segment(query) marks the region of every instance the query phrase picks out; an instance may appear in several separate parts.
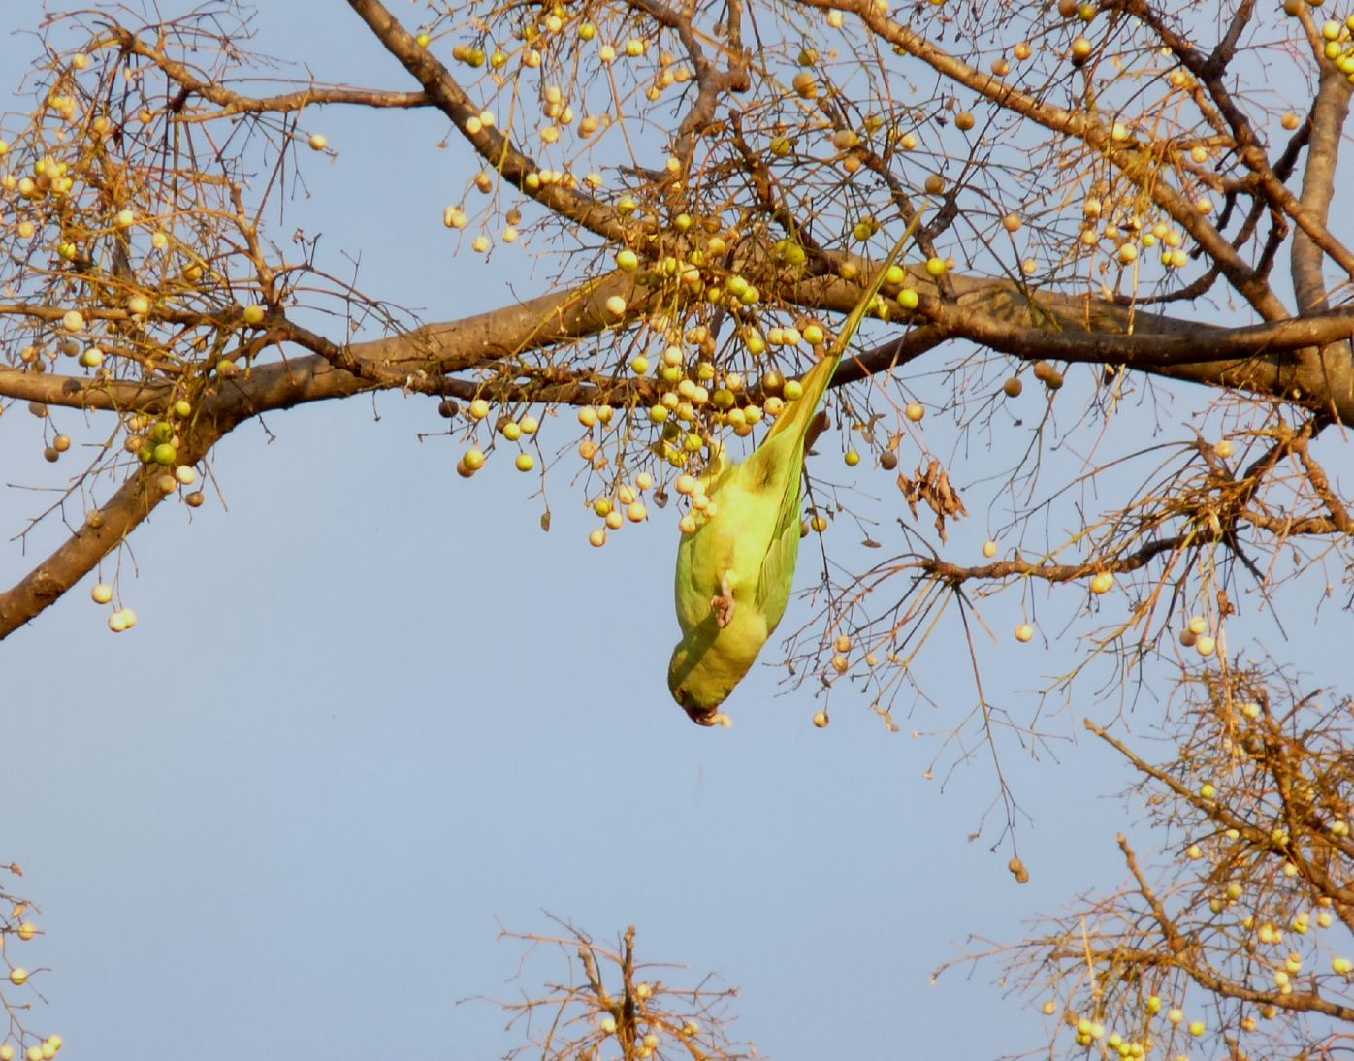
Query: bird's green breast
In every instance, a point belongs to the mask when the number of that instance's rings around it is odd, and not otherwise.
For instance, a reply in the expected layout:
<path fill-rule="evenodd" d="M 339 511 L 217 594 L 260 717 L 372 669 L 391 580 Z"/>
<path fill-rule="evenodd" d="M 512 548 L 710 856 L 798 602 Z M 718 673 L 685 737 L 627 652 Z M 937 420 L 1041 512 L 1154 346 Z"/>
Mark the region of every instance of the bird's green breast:
<path fill-rule="evenodd" d="M 717 706 L 748 672 L 786 610 L 799 538 L 798 501 L 798 464 L 788 470 L 794 475 L 792 497 L 787 497 L 783 477 L 772 483 L 762 478 L 764 467 L 734 466 L 709 493 L 718 513 L 684 538 L 679 547 L 675 592 L 677 611 L 684 637 L 676 652 L 671 679 L 703 705 Z M 727 573 L 735 604 L 729 625 L 719 628 L 711 609 L 711 599 L 722 591 L 722 578 Z M 786 535 L 783 505 L 793 504 L 794 516 Z"/>

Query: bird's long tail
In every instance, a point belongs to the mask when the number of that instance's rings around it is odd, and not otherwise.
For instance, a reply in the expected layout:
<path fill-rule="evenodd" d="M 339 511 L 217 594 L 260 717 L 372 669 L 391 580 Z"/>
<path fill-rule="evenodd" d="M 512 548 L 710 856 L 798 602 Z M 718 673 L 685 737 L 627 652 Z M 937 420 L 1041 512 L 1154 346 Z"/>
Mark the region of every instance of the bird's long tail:
<path fill-rule="evenodd" d="M 801 397 L 791 404 L 777 420 L 768 436 L 773 436 L 784 431 L 806 432 L 846 350 L 885 282 L 886 275 L 890 267 L 895 264 L 920 226 L 922 212 L 918 211 L 879 269 L 865 292 L 855 305 L 827 355 L 801 381 L 803 391 Z"/>

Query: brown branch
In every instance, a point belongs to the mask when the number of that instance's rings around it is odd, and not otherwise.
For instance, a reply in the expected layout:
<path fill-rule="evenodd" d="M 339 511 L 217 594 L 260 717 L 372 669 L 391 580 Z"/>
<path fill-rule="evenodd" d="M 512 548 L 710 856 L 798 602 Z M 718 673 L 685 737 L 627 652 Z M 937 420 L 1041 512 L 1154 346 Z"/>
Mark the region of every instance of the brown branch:
<path fill-rule="evenodd" d="M 844 358 L 829 386 L 840 387 L 875 374 L 890 372 L 917 359 L 952 336 L 947 330 L 937 325 L 923 325 L 911 328 L 902 336 L 887 341 L 858 356 Z"/>
<path fill-rule="evenodd" d="M 1349 112 L 1351 88 L 1342 75 L 1323 65 L 1318 92 L 1309 118 L 1310 136 L 1302 190 L 1302 206 L 1304 211 L 1326 222 L 1335 191 L 1341 132 Z M 1326 309 L 1329 304 L 1323 271 L 1324 247 L 1305 229 L 1295 236 L 1291 254 L 1291 263 L 1295 292 L 1300 310 L 1305 313 Z M 1354 387 L 1354 356 L 1347 341 L 1338 351 L 1323 351 L 1325 362 L 1321 367 L 1346 387 Z M 1320 355 L 1314 350 L 1308 356 L 1314 367 Z M 1346 416 L 1340 416 L 1344 423 L 1350 422 Z"/>
<path fill-rule="evenodd" d="M 1103 740 L 1125 758 L 1141 773 L 1170 789 L 1177 798 L 1193 807 L 1203 815 L 1226 828 L 1236 830 L 1258 850 L 1264 851 L 1286 860 L 1294 856 L 1290 846 L 1277 842 L 1269 831 L 1258 827 L 1236 813 L 1222 802 L 1208 799 L 1183 784 L 1165 770 L 1148 763 L 1104 728 L 1087 719 L 1082 720 L 1086 729 Z M 1324 891 L 1345 904 L 1351 901 L 1350 889 L 1340 887 L 1323 874 L 1314 882 Z M 1312 866 L 1308 860 L 1302 859 L 1303 866 L 1311 872 Z M 1319 823 L 1313 822 L 1314 831 L 1319 831 Z"/>
<path fill-rule="evenodd" d="M 56 406 L 114 411 L 134 410 L 151 413 L 163 411 L 172 394 L 172 385 L 166 381 L 152 380 L 141 382 L 102 380 L 44 372 L 40 373 L 0 366 L 0 396 L 23 401 L 33 401 Z"/>
<path fill-rule="evenodd" d="M 1135 854 L 1126 837 L 1122 832 L 1116 836 L 1116 841 L 1139 892 L 1148 905 L 1167 944 L 1173 954 L 1178 954 L 1184 950 L 1186 945 L 1175 923 L 1168 915 L 1163 904 L 1142 873 Z"/>
<path fill-rule="evenodd" d="M 221 83 L 195 76 L 185 64 L 176 61 L 123 27 L 115 27 L 110 31 L 123 50 L 147 58 L 170 79 L 192 94 L 200 96 L 221 108 L 220 116 L 266 113 L 287 113 L 319 105 L 354 105 L 377 109 L 413 109 L 434 106 L 433 102 L 426 92 L 402 92 L 341 86 L 322 86 L 311 84 L 304 89 L 268 97 L 249 97 L 226 88 Z M 178 120 L 194 120 L 202 117 L 180 114 Z M 97 48 L 100 42 L 93 42 L 90 47 Z"/>
<path fill-rule="evenodd" d="M 1311 455 L 1308 436 L 1303 435 L 1292 440 L 1291 449 L 1298 455 L 1308 479 L 1315 493 L 1325 503 L 1331 514 L 1331 520 L 1334 526 L 1340 533 L 1349 534 L 1354 528 L 1354 524 L 1345 506 L 1332 488 L 1329 478 L 1324 469 Z"/>
<path fill-rule="evenodd" d="M 1126 573 L 1142 568 L 1161 554 L 1178 550 L 1188 544 L 1188 537 L 1181 535 L 1150 541 L 1133 552 L 1114 559 L 1099 559 L 1085 563 L 1059 564 L 1011 560 L 968 566 L 933 558 L 920 558 L 904 566 L 915 567 L 952 585 L 975 579 L 989 580 L 1016 577 L 1036 578 L 1052 583 L 1064 583 L 1090 577 L 1101 572 Z"/>
<path fill-rule="evenodd" d="M 660 24 L 676 32 L 693 64 L 698 94 L 679 124 L 672 149 L 684 173 L 689 171 L 698 137 L 714 118 L 715 111 L 721 96 L 730 91 L 744 91 L 750 86 L 747 58 L 739 49 L 730 49 L 730 63 L 727 69 L 720 68 L 711 62 L 699 42 L 690 16 L 674 10 L 659 0 L 628 0 L 630 6 L 648 15 Z"/>
<path fill-rule="evenodd" d="M 1292 353 L 1306 347 L 1343 341 L 1354 335 L 1354 309 L 1236 328 L 1225 328 L 1153 314 L 1086 297 L 1031 294 L 1012 282 L 954 276 L 959 303 L 951 306 L 934 297 L 935 283 L 919 269 L 913 269 L 907 284 L 924 293 L 917 316 L 954 337 L 968 339 L 1026 360 L 1046 358 L 1078 363 L 1123 365 L 1161 376 L 1317 405 L 1347 422 L 1354 413 L 1354 383 L 1347 387 L 1321 365 L 1304 364 Z M 859 296 L 860 284 L 833 277 L 802 281 L 783 294 L 788 300 L 803 306 L 848 313 Z M 871 275 L 867 266 L 859 274 Z"/>

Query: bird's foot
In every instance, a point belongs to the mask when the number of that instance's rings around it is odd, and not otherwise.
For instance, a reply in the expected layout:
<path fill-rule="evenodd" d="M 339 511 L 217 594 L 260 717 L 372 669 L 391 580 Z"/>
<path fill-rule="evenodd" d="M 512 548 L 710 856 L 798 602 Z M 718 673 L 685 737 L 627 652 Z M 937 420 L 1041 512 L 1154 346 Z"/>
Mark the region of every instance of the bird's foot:
<path fill-rule="evenodd" d="M 721 629 L 729 625 L 733 616 L 735 605 L 733 593 L 727 573 L 721 579 L 721 593 L 711 598 L 711 609 L 716 619 L 717 624 Z"/>

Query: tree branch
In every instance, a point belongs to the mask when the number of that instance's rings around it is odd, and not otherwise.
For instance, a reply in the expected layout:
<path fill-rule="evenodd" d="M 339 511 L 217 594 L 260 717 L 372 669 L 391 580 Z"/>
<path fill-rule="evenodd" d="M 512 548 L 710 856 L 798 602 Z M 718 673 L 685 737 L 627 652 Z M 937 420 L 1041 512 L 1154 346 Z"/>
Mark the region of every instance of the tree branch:
<path fill-rule="evenodd" d="M 312 105 L 353 105 L 376 109 L 414 109 L 434 106 L 432 99 L 425 92 L 404 92 L 336 86 L 309 85 L 304 89 L 268 97 L 249 97 L 225 88 L 223 84 L 195 76 L 187 66 L 172 59 L 162 51 L 153 47 L 123 27 L 116 27 L 110 32 L 123 50 L 146 58 L 158 67 L 166 76 L 191 94 L 198 95 L 221 108 L 219 116 L 266 113 L 284 113 L 303 110 Z M 201 116 L 188 116 L 189 120 L 200 120 Z M 93 42 L 91 48 L 99 48 L 99 42 Z M 181 111 L 178 120 L 186 120 Z"/>

